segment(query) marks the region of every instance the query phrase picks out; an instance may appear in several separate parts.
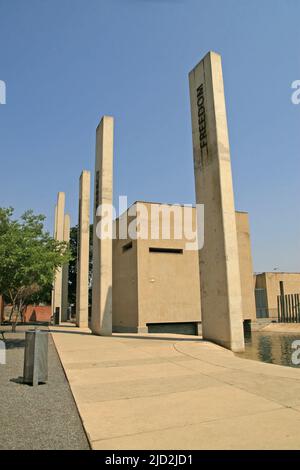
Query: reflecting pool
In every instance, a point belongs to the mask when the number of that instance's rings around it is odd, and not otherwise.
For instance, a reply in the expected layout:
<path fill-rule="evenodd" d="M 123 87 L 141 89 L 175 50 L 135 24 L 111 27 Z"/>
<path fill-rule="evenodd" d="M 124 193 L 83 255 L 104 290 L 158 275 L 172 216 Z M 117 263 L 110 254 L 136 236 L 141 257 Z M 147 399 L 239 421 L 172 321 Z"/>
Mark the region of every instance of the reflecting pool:
<path fill-rule="evenodd" d="M 300 365 L 294 364 L 292 361 L 292 356 L 296 350 L 291 346 L 295 340 L 300 340 L 300 334 L 292 334 L 268 332 L 247 332 L 245 338 L 245 352 L 237 355 L 240 357 L 270 363 L 292 367 L 300 368 Z M 299 351 L 297 357 L 300 358 Z M 294 358 L 295 360 L 295 353 Z"/>

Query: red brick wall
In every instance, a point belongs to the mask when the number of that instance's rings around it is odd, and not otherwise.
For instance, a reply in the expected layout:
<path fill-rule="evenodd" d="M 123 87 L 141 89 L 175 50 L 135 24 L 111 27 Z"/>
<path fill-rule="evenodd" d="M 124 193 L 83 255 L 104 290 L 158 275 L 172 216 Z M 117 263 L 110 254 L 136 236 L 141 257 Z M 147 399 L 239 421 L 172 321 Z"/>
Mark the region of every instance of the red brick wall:
<path fill-rule="evenodd" d="M 24 321 L 26 322 L 35 321 L 46 322 L 50 321 L 51 315 L 51 306 L 35 306 L 29 305 L 31 306 L 28 306 L 24 315 Z"/>
<path fill-rule="evenodd" d="M 26 310 L 24 314 L 24 322 L 33 322 L 35 321 L 46 322 L 50 321 L 51 315 L 51 306 L 37 306 L 29 305 Z M 4 310 L 4 314 L 5 320 L 8 320 L 11 312 L 11 305 L 5 305 Z M 13 319 L 15 318 L 15 314 L 14 313 Z M 20 317 L 19 319 L 19 323 L 21 321 Z"/>

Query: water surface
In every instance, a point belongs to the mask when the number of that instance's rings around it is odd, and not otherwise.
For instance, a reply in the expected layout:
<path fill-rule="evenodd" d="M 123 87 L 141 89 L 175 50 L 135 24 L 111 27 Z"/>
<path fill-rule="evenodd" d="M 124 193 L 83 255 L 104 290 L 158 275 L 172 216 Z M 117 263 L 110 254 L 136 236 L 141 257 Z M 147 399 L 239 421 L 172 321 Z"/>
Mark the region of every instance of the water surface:
<path fill-rule="evenodd" d="M 263 362 L 298 368 L 300 369 L 300 365 L 296 365 L 292 363 L 292 353 L 296 350 L 291 347 L 294 340 L 300 340 L 300 334 L 292 334 L 268 332 L 247 332 L 245 338 L 245 352 L 237 355 L 240 357 L 255 360 Z"/>

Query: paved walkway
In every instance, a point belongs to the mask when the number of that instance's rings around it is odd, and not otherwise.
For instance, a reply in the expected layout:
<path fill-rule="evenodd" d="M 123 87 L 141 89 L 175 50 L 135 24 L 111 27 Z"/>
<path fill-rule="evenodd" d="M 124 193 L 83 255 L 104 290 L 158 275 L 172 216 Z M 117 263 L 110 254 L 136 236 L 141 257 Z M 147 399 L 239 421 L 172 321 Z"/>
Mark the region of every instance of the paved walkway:
<path fill-rule="evenodd" d="M 25 332 L 28 328 L 18 325 L 16 333 L 11 333 L 11 327 L 0 326 L 0 330 L 5 330 L 6 346 L 6 364 L 0 364 L 0 428 L 1 432 L 0 445 L 0 450 L 86 450 L 90 448 L 71 392 L 51 337 L 49 334 L 49 383 L 33 387 L 22 383 L 25 339 Z"/>
<path fill-rule="evenodd" d="M 172 335 L 139 335 L 121 334 L 110 337 L 99 337 L 90 335 L 88 330 L 79 330 L 72 327 L 55 329 L 53 336 L 86 430 L 94 449 L 296 449 L 300 449 L 300 370 L 238 358 L 229 351 L 195 337 Z"/>

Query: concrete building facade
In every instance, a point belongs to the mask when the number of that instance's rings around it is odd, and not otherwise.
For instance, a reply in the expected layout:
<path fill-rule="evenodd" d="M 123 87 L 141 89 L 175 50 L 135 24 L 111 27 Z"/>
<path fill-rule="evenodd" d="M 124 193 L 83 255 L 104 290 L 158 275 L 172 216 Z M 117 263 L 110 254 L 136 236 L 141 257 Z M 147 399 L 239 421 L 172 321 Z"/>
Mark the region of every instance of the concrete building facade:
<path fill-rule="evenodd" d="M 201 317 L 200 281 L 198 251 L 188 249 L 191 239 L 184 234 L 180 237 L 182 231 L 182 218 L 178 217 L 173 212 L 175 207 L 165 204 L 137 202 L 115 221 L 115 230 L 117 238 L 113 242 L 113 331 L 120 332 L 171 332 L 196 334 L 200 331 Z M 242 311 L 244 320 L 255 320 L 255 308 L 253 284 L 253 276 L 249 229 L 248 214 L 236 212 L 237 225 L 238 229 L 237 235 L 239 248 L 239 260 L 242 283 Z M 125 239 L 119 237 L 121 223 L 127 229 L 134 224 L 137 213 L 142 221 L 147 218 L 149 222 L 143 235 L 146 239 L 135 239 L 134 235 Z M 193 206 L 186 209 L 191 218 L 194 232 L 196 232 L 196 210 Z M 170 238 L 166 239 L 164 229 L 168 217 L 170 221 Z M 159 214 L 159 227 L 150 217 L 151 210 Z M 180 212 L 183 206 L 177 206 Z"/>

